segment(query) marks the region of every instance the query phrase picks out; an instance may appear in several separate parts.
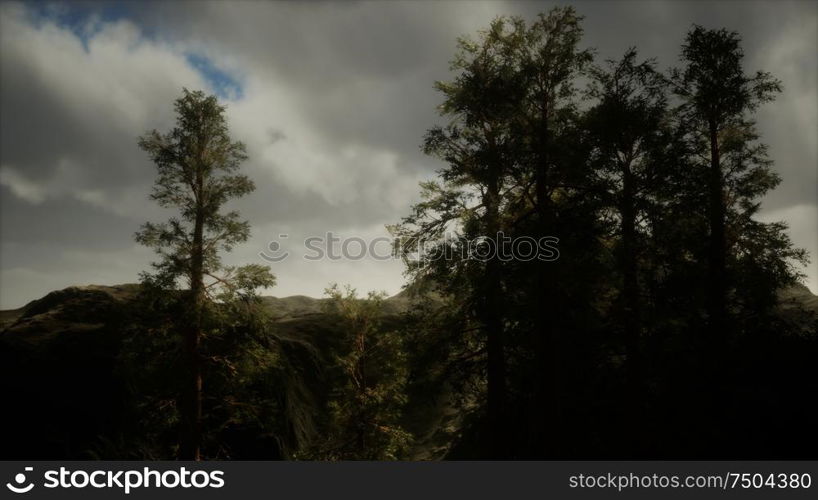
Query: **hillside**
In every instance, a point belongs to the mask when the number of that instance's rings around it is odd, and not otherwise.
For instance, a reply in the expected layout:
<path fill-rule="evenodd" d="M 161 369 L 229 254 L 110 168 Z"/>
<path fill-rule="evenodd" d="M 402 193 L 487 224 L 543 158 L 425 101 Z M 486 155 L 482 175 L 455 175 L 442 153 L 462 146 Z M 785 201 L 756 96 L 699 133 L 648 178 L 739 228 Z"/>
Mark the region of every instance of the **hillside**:
<path fill-rule="evenodd" d="M 129 312 L 140 288 L 135 283 L 115 286 L 76 286 L 53 292 L 18 309 L 0 312 L 0 388 L 14 404 L 14 411 L 3 413 L 3 430 L 14 429 L 3 448 L 3 457 L 85 457 L 86 449 L 100 437 L 116 431 L 117 421 L 126 413 L 120 395 L 126 392 L 116 366 L 124 334 L 130 325 Z M 297 359 L 301 359 L 300 369 L 312 372 L 298 373 L 298 383 L 306 385 L 303 389 L 319 399 L 325 395 L 327 372 L 319 367 L 330 363 L 338 346 L 339 333 L 336 320 L 324 310 L 325 300 L 302 296 L 282 297 L 262 297 L 262 303 L 274 317 L 274 331 L 270 334 Z M 404 295 L 398 295 L 385 300 L 383 322 L 388 327 L 397 326 L 410 303 Z M 419 439 L 417 455 L 426 458 L 440 458 L 439 454 L 427 448 L 425 441 Z M 430 438 L 438 434 L 421 426 L 412 430 Z M 19 436 L 40 436 L 41 443 L 20 442 Z M 443 415 L 431 415 L 431 421 L 436 421 Z"/>

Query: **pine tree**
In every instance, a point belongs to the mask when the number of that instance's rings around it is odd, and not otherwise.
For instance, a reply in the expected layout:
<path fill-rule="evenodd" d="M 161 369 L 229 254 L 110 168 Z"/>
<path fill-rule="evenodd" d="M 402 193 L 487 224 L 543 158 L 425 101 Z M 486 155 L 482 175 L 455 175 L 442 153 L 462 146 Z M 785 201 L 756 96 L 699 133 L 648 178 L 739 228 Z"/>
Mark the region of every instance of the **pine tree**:
<path fill-rule="evenodd" d="M 642 327 L 643 291 L 640 282 L 639 262 L 643 257 L 648 228 L 645 220 L 655 201 L 657 191 L 662 178 L 662 165 L 673 136 L 669 129 L 665 78 L 656 70 L 654 61 L 637 62 L 636 49 L 629 49 L 620 61 L 608 61 L 607 68 L 595 68 L 589 94 L 598 101 L 585 117 L 589 140 L 593 149 L 591 161 L 605 184 L 608 205 L 613 211 L 613 220 L 619 224 L 613 231 L 619 244 L 616 249 L 618 273 L 621 278 L 621 315 L 628 358 L 637 358 Z"/>
<path fill-rule="evenodd" d="M 592 50 L 579 48 L 583 35 L 582 20 L 573 7 L 554 7 L 546 14 L 541 14 L 529 28 L 522 50 L 521 70 L 526 79 L 526 94 L 522 103 L 523 129 L 519 133 L 526 138 L 527 150 L 522 156 L 524 183 L 533 186 L 533 193 L 524 192 L 532 200 L 534 217 L 530 232 L 536 239 L 555 236 L 563 222 L 572 219 L 574 223 L 564 227 L 580 234 L 588 224 L 571 198 L 581 193 L 584 198 L 588 187 L 582 161 L 575 161 L 582 153 L 576 141 L 577 107 L 576 79 L 583 74 L 593 58 Z M 568 262 L 536 261 L 533 270 L 533 281 L 530 285 L 531 323 L 536 362 L 540 372 L 534 375 L 535 383 L 533 390 L 534 406 L 531 410 L 531 442 L 546 443 L 554 452 L 563 447 L 562 434 L 553 430 L 560 427 L 565 417 L 563 406 L 567 384 L 564 374 L 568 371 L 565 349 L 570 333 L 559 327 L 555 319 L 563 308 L 560 304 L 565 284 L 555 274 L 555 266 L 562 266 L 562 276 L 568 276 Z M 567 218 L 560 218 L 564 214 L 572 214 Z M 534 422 L 546 422 L 540 426 Z"/>
<path fill-rule="evenodd" d="M 223 205 L 231 199 L 243 196 L 254 190 L 254 185 L 249 178 L 236 172 L 246 157 L 244 144 L 230 139 L 224 109 L 215 96 L 207 96 L 202 92 L 185 90 L 182 97 L 175 101 L 176 125 L 167 135 L 153 130 L 139 139 L 139 146 L 148 153 L 157 167 L 158 175 L 151 198 L 162 207 L 178 210 L 180 215 L 162 223 L 146 223 L 136 235 L 137 242 L 155 249 L 161 259 L 153 264 L 154 273 L 142 273 L 144 285 L 164 292 L 176 289 L 181 279 L 187 283 L 185 316 L 177 323 L 183 339 L 187 362 L 184 388 L 178 399 L 181 422 L 179 458 L 199 461 L 202 429 L 202 372 L 201 345 L 210 306 L 213 302 L 253 296 L 255 288 L 273 286 L 274 280 L 267 267 L 255 264 L 239 267 L 223 266 L 219 251 L 230 251 L 234 245 L 246 241 L 250 234 L 249 225 L 236 211 L 222 212 Z"/>
<path fill-rule="evenodd" d="M 753 76 L 746 76 L 743 66 L 743 54 L 738 33 L 724 29 L 710 30 L 696 25 L 688 32 L 682 51 L 683 68 L 672 73 L 676 94 L 684 101 L 680 108 L 694 151 L 708 162 L 697 167 L 702 172 L 701 181 L 707 192 L 707 216 L 709 231 L 707 256 L 709 280 L 708 314 L 709 318 L 710 346 L 718 353 L 724 353 L 728 324 L 728 298 L 731 282 L 728 272 L 728 257 L 735 249 L 736 233 L 728 234 L 729 221 L 749 216 L 759 206 L 753 201 L 780 181 L 766 162 L 764 146 L 755 144 L 754 124 L 749 115 L 763 103 L 771 101 L 781 89 L 780 82 L 767 73 L 759 71 Z M 761 189 L 749 188 L 750 182 Z"/>
<path fill-rule="evenodd" d="M 484 336 L 487 420 L 492 442 L 492 457 L 504 456 L 506 447 L 504 414 L 507 400 L 502 271 L 499 250 L 504 196 L 515 160 L 514 150 L 517 139 L 513 122 L 517 117 L 521 97 L 519 62 L 519 49 L 525 38 L 524 23 L 518 18 L 497 18 L 477 41 L 462 38 L 451 68 L 459 72 L 452 82 L 436 84 L 445 97 L 440 110 L 452 120 L 448 126 L 432 128 L 425 137 L 424 151 L 445 161 L 447 165 L 440 172 L 443 184 L 429 183 L 424 186 L 428 201 L 415 206 L 416 214 L 404 221 L 404 230 L 412 233 L 412 239 L 428 243 L 439 242 L 440 237 L 460 231 L 458 251 L 452 253 L 446 241 L 442 242 L 434 263 L 425 268 L 444 289 L 450 289 L 451 273 L 459 274 L 468 283 L 465 289 L 451 291 L 462 300 L 463 312 L 477 323 Z M 463 241 L 481 241 L 470 248 Z M 483 252 L 485 257 L 475 256 L 473 252 Z"/>

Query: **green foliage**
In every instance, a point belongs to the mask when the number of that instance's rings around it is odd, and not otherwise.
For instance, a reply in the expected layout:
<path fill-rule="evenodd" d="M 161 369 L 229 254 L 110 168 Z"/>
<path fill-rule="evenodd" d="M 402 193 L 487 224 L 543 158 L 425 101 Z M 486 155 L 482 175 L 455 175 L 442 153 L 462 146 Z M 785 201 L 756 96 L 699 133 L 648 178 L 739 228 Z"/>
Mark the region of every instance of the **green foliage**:
<path fill-rule="evenodd" d="M 311 378 L 322 371 L 320 357 L 308 346 L 280 336 L 264 306 L 256 300 L 238 300 L 214 305 L 205 326 L 200 353 L 204 361 L 203 384 L 207 390 L 203 398 L 204 416 L 203 453 L 211 458 L 291 458 L 311 443 L 317 433 L 315 417 L 319 403 L 314 389 L 319 383 Z M 125 456 L 144 459 L 170 459 L 177 455 L 176 440 L 180 418 L 177 399 L 185 384 L 177 374 L 185 368 L 183 346 L 174 321 L 186 304 L 181 293 L 176 300 L 164 293 L 155 294 L 144 288 L 133 308 L 119 357 L 118 371 L 127 382 L 133 417 L 128 440 L 120 443 L 106 443 L 108 457 Z"/>
<path fill-rule="evenodd" d="M 233 308 L 232 301 L 253 302 L 257 289 L 274 285 L 275 280 L 268 267 L 255 264 L 241 267 L 226 267 L 222 265 L 219 251 L 230 251 L 237 244 L 247 240 L 250 233 L 249 222 L 241 220 L 237 211 L 222 212 L 223 205 L 231 199 L 243 196 L 254 190 L 254 184 L 245 176 L 237 173 L 240 163 L 246 159 L 245 148 L 241 142 L 233 142 L 228 133 L 224 107 L 219 104 L 215 96 L 206 96 L 203 92 L 184 89 L 183 96 L 175 101 L 177 124 L 167 135 L 152 131 L 140 139 L 139 146 L 148 153 L 159 172 L 151 198 L 163 207 L 177 210 L 181 217 L 173 217 L 166 223 L 146 223 L 136 235 L 136 241 L 155 250 L 161 259 L 153 264 L 154 274 L 142 273 L 142 283 L 155 294 L 167 294 L 177 289 L 180 280 L 187 280 L 186 304 L 172 323 L 184 338 L 185 362 L 178 375 L 185 381 L 178 393 L 177 402 L 180 412 L 181 433 L 179 457 L 199 460 L 203 431 L 202 372 L 204 363 L 219 356 L 204 357 L 201 344 L 210 336 L 218 335 L 225 326 L 222 305 Z"/>
<path fill-rule="evenodd" d="M 173 217 L 164 223 L 146 223 L 136 235 L 137 242 L 154 249 L 161 259 L 153 264 L 155 274 L 143 273 L 143 280 L 165 288 L 175 288 L 179 277 L 187 278 L 189 287 L 198 272 L 214 280 L 204 288 L 210 298 L 230 299 L 236 294 L 248 295 L 258 288 L 273 286 L 275 282 L 267 267 L 257 265 L 223 269 L 218 251 L 230 251 L 237 244 L 246 241 L 250 233 L 249 223 L 240 219 L 240 214 L 235 211 L 222 212 L 223 205 L 231 199 L 242 197 L 256 188 L 247 176 L 237 173 L 242 162 L 247 158 L 244 144 L 230 140 L 225 115 L 225 107 L 219 104 L 216 97 L 185 89 L 183 96 L 174 103 L 177 116 L 176 126 L 166 135 L 154 130 L 139 139 L 139 146 L 148 153 L 156 166 L 158 175 L 151 198 L 163 207 L 178 210 L 180 217 Z M 197 252 L 201 254 L 202 268 L 197 271 L 193 266 Z M 197 219 L 202 225 L 202 233 L 197 240 L 196 229 Z M 227 272 L 224 276 L 217 275 L 221 271 Z"/>
<path fill-rule="evenodd" d="M 336 360 L 341 372 L 341 383 L 329 397 L 329 420 L 325 439 L 319 441 L 303 457 L 336 460 L 393 460 L 405 458 L 412 440 L 412 435 L 402 427 L 400 422 L 407 399 L 406 390 L 408 367 L 402 340 L 397 332 L 382 328 L 382 302 L 385 297 L 383 293 L 370 292 L 365 299 L 358 298 L 356 291 L 348 286 L 342 290 L 338 285 L 333 285 L 325 291 L 329 299 L 326 308 L 328 313 L 339 319 L 344 348 Z"/>

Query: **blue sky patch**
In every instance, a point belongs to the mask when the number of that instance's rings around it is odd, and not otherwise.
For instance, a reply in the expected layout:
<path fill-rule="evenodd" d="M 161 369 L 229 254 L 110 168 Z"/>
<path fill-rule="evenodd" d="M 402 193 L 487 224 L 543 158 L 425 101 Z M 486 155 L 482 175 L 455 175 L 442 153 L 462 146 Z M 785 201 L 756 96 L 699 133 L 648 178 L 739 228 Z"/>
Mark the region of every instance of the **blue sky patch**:
<path fill-rule="evenodd" d="M 98 33 L 104 23 L 111 23 L 130 18 L 132 13 L 131 4 L 127 2 L 82 4 L 55 3 L 49 2 L 33 2 L 26 4 L 26 11 L 33 25 L 38 26 L 46 22 L 51 22 L 62 28 L 69 30 L 80 39 L 86 51 L 88 50 L 88 42 L 94 35 Z"/>
<path fill-rule="evenodd" d="M 238 80 L 227 72 L 219 68 L 207 57 L 196 53 L 188 53 L 186 56 L 188 63 L 202 75 L 215 93 L 221 98 L 226 99 L 240 99 L 243 95 L 243 90 L 241 85 Z"/>
<path fill-rule="evenodd" d="M 30 22 L 36 27 L 46 23 L 53 23 L 60 27 L 71 31 L 82 43 L 87 53 L 89 41 L 102 29 L 104 24 L 125 20 L 134 21 L 133 2 L 100 2 L 69 4 L 70 3 L 34 2 L 25 5 Z M 188 52 L 186 56 L 188 64 L 202 76 L 214 92 L 222 99 L 238 99 L 243 97 L 243 89 L 237 78 L 214 64 L 212 60 L 200 53 Z M 140 35 L 144 38 L 151 38 L 156 33 L 140 25 Z"/>

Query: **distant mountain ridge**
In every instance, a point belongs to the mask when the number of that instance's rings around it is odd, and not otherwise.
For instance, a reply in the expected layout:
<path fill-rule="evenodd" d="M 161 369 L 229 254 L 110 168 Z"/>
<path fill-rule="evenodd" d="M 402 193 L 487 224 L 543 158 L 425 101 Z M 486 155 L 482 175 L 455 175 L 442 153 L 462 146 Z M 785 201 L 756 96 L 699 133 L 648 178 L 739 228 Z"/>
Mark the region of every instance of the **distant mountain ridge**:
<path fill-rule="evenodd" d="M 33 300 L 18 309 L 0 310 L 0 333 L 11 327 L 19 320 L 25 321 L 43 314 L 53 314 L 57 310 L 61 311 L 70 306 L 71 310 L 84 304 L 94 309 L 100 305 L 93 299 L 99 299 L 103 303 L 110 301 L 121 304 L 135 298 L 141 285 L 132 283 L 117 285 L 79 285 L 53 291 L 38 299 Z M 307 315 L 324 313 L 324 305 L 328 299 L 311 297 L 302 295 L 294 295 L 285 297 L 261 296 L 262 304 L 278 319 L 294 318 Z M 383 309 L 386 314 L 398 314 L 407 310 L 411 304 L 406 292 L 401 292 L 384 300 Z M 39 323 L 45 318 L 40 318 L 33 323 Z"/>
<path fill-rule="evenodd" d="M 41 324 L 49 316 L 53 316 L 56 311 L 72 310 L 69 315 L 78 320 L 76 308 L 84 305 L 90 308 L 88 312 L 92 313 L 103 304 L 110 302 L 117 304 L 122 304 L 134 298 L 138 292 L 140 284 L 123 284 L 119 285 L 93 285 L 73 286 L 54 291 L 17 309 L 0 310 L 0 334 L 8 328 L 22 326 L 15 324 L 20 321 L 31 324 Z M 276 319 L 290 319 L 310 315 L 323 313 L 327 299 L 298 295 L 284 297 L 260 296 L 262 303 L 273 315 Z M 779 294 L 781 311 L 786 315 L 802 312 L 818 314 L 818 297 L 802 284 L 797 284 L 784 290 Z M 384 300 L 383 309 L 385 314 L 399 314 L 408 310 L 412 303 L 407 291 L 403 291 Z M 42 315 L 47 317 L 36 318 Z M 95 302 L 95 297 L 100 303 Z"/>

